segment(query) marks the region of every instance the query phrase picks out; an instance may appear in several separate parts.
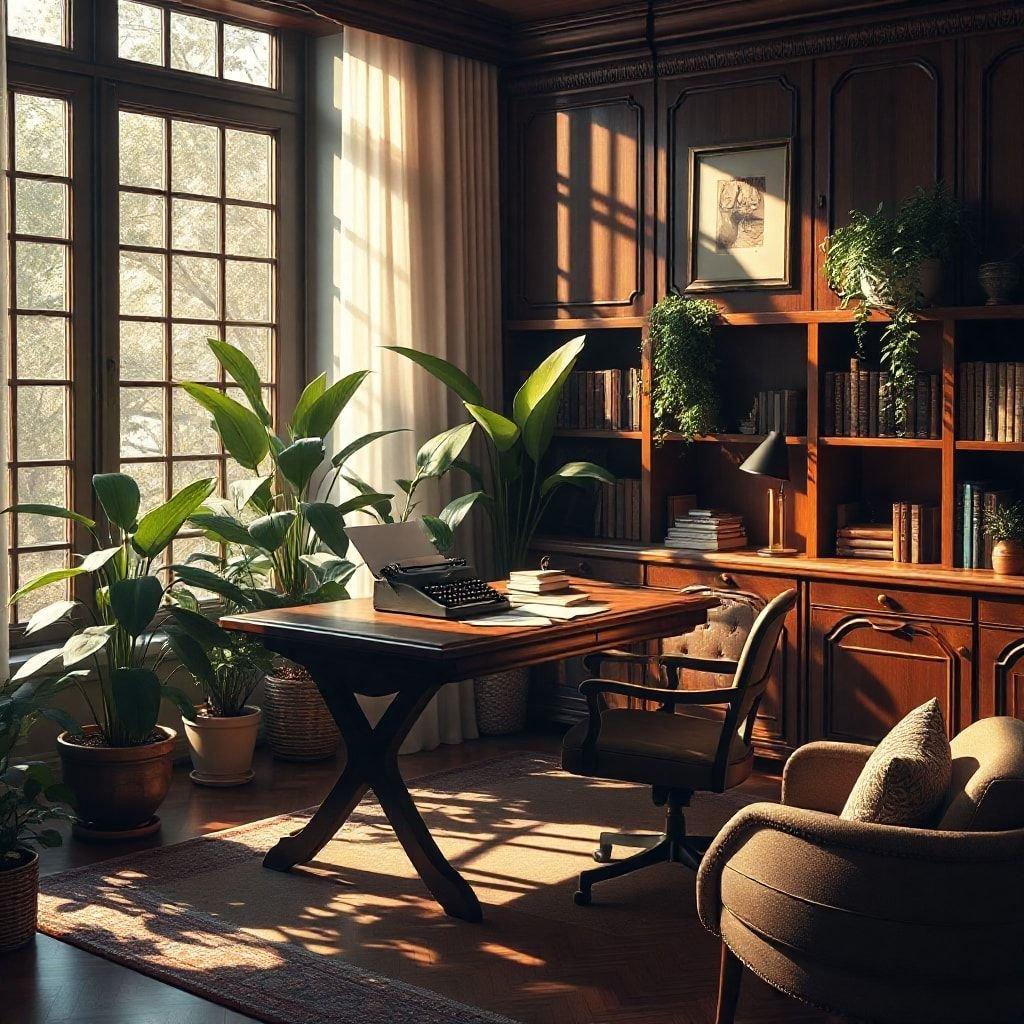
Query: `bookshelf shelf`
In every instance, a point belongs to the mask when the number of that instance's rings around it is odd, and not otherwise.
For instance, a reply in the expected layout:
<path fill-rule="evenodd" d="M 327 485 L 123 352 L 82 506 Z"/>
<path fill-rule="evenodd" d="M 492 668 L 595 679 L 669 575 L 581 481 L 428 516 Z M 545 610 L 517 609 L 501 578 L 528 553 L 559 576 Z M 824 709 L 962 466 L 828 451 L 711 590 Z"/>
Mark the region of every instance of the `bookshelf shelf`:
<path fill-rule="evenodd" d="M 564 318 L 517 320 L 505 321 L 506 330 L 520 332 L 564 330 L 584 331 L 614 329 L 639 329 L 646 325 L 646 317 L 609 317 L 605 318 Z"/>
<path fill-rule="evenodd" d="M 642 431 L 599 429 L 557 428 L 554 435 L 561 438 L 594 439 L 641 440 L 644 436 Z"/>
<path fill-rule="evenodd" d="M 841 447 L 923 449 L 941 449 L 943 441 L 939 438 L 928 438 L 868 437 L 823 436 L 818 439 L 818 444 L 825 447 Z"/>
<path fill-rule="evenodd" d="M 735 433 L 715 433 L 694 438 L 692 443 L 749 445 L 755 446 L 764 441 L 765 435 Z M 786 435 L 786 445 L 797 446 L 807 445 L 807 436 Z M 686 443 L 685 439 L 678 433 L 667 433 L 662 438 L 665 442 L 674 443 Z"/>
<path fill-rule="evenodd" d="M 967 451 L 1003 453 L 1024 453 L 1024 442 L 999 442 L 968 440 L 957 440 L 954 447 L 958 451 Z"/>

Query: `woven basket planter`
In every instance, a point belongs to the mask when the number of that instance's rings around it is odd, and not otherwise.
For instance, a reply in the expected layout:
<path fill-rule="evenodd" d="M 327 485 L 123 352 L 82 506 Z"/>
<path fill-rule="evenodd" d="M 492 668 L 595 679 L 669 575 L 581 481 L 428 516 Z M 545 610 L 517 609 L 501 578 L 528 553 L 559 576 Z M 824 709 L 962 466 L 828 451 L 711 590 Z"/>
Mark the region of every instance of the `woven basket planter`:
<path fill-rule="evenodd" d="M 19 867 L 0 870 L 0 953 L 20 948 L 32 940 L 36 930 L 38 897 L 39 859 L 37 854 L 31 852 L 31 859 Z"/>
<path fill-rule="evenodd" d="M 474 679 L 474 692 L 478 730 L 481 735 L 504 735 L 522 731 L 526 723 L 529 682 L 529 671 L 525 669 L 514 669 Z"/>
<path fill-rule="evenodd" d="M 331 758 L 336 752 L 340 742 L 340 733 L 312 678 L 305 674 L 295 678 L 267 675 L 262 708 L 266 737 L 273 756 L 278 760 L 310 762 Z"/>

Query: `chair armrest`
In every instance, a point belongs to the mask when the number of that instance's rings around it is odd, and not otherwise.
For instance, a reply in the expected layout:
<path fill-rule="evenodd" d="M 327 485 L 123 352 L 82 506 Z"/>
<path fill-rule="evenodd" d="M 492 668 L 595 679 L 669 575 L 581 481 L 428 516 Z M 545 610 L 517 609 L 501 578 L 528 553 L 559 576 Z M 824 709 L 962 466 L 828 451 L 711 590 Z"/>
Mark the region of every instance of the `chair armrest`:
<path fill-rule="evenodd" d="M 588 700 L 588 704 L 599 695 L 605 693 L 613 693 L 629 697 L 653 701 L 668 705 L 685 704 L 705 705 L 730 704 L 739 699 L 745 691 L 732 687 L 703 690 L 678 690 L 647 686 L 606 679 L 595 678 L 586 680 L 580 684 L 579 690 Z"/>
<path fill-rule="evenodd" d="M 840 813 L 860 773 L 875 748 L 865 745 L 820 741 L 807 744 L 797 749 L 789 758 L 783 771 L 782 803 L 789 806 L 836 814 Z"/>
<path fill-rule="evenodd" d="M 686 654 L 662 654 L 659 661 L 665 665 L 697 671 L 734 676 L 738 668 L 738 661 L 727 659 L 717 659 L 703 658 Z"/>
<path fill-rule="evenodd" d="M 654 654 L 635 653 L 613 649 L 589 653 L 582 659 L 588 671 L 598 675 L 602 663 L 606 661 L 635 665 L 657 665 L 660 659 L 660 655 Z"/>

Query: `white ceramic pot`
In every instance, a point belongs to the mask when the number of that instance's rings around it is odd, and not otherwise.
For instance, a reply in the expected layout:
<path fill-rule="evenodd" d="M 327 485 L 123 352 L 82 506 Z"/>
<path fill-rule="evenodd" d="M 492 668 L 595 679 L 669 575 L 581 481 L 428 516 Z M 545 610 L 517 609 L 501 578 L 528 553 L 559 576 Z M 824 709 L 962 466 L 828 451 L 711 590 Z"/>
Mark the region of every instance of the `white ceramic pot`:
<path fill-rule="evenodd" d="M 247 705 L 247 714 L 230 717 L 218 717 L 198 713 L 194 721 L 183 717 L 183 723 L 190 748 L 193 767 L 190 777 L 196 784 L 224 787 L 241 785 L 251 781 L 254 776 L 252 761 L 261 715 L 260 709 Z"/>

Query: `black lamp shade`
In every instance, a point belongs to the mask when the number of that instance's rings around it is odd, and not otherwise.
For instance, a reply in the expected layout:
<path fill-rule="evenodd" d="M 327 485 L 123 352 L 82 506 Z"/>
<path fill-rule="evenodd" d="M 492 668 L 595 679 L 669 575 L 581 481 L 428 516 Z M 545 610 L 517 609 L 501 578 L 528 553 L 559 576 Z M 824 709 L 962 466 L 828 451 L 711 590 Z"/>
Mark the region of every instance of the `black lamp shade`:
<path fill-rule="evenodd" d="M 739 469 L 750 474 L 772 478 L 785 481 L 789 481 L 789 460 L 785 436 L 774 430 L 768 433 L 764 440 L 740 466 Z"/>

